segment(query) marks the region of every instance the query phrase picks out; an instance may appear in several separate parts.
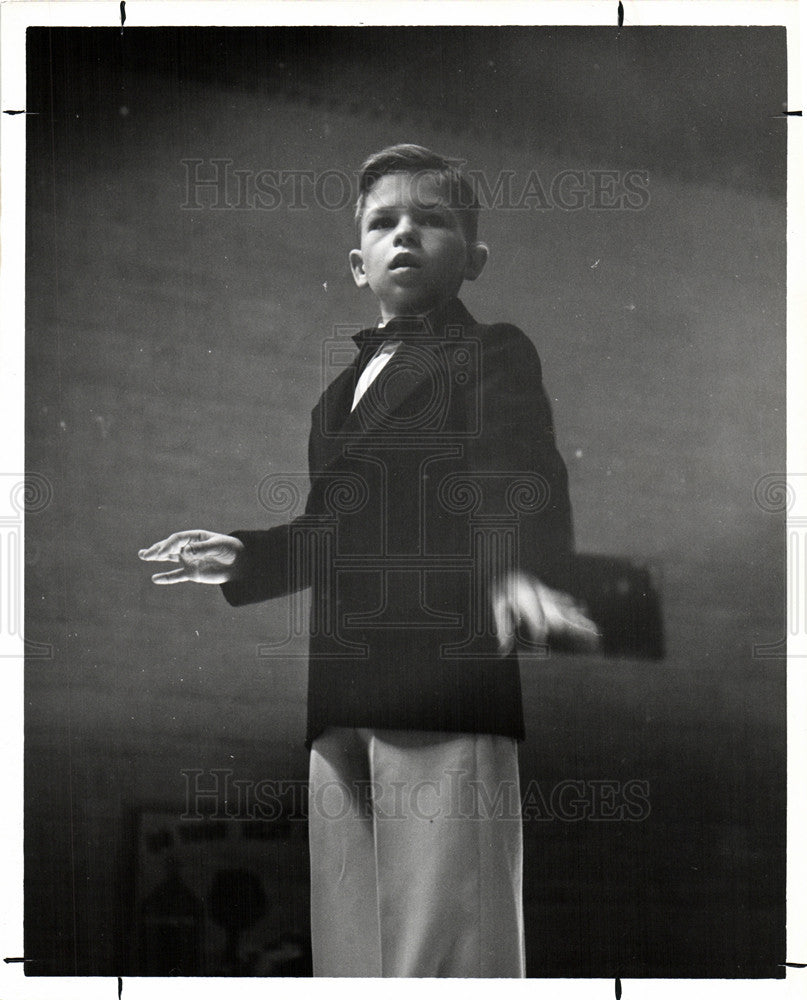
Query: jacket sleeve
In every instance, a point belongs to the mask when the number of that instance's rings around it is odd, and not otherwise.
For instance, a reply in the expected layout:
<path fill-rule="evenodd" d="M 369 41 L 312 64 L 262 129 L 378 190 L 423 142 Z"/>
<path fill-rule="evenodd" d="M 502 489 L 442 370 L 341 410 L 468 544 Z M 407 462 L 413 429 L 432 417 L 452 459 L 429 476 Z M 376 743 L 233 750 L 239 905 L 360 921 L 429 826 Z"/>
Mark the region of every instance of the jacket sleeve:
<path fill-rule="evenodd" d="M 306 581 L 301 580 L 293 565 L 294 557 L 292 549 L 292 522 L 265 530 L 237 530 L 229 533 L 241 541 L 245 547 L 238 561 L 238 578 L 221 585 L 222 593 L 229 604 L 236 606 L 260 602 L 284 595 L 308 585 Z"/>
<path fill-rule="evenodd" d="M 548 585 L 567 592 L 573 584 L 573 528 L 566 467 L 556 447 L 550 404 L 542 382 L 541 364 L 536 350 L 530 339 L 517 327 L 497 324 L 485 330 L 482 341 L 478 398 L 479 416 L 479 433 L 470 446 L 470 467 L 482 471 L 489 490 L 496 490 L 495 511 L 517 519 L 518 543 L 513 553 L 514 568 L 532 574 Z"/>

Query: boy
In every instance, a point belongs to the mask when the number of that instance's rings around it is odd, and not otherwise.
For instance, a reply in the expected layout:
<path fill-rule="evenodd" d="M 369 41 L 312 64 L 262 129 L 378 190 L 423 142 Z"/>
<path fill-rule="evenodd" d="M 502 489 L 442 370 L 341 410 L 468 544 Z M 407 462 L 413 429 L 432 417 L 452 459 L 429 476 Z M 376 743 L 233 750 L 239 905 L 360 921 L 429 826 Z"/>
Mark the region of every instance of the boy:
<path fill-rule="evenodd" d="M 515 630 L 523 623 L 535 640 L 594 647 L 597 631 L 567 594 L 571 582 L 572 531 L 565 465 L 558 454 L 538 358 L 530 339 L 512 325 L 478 325 L 456 297 L 463 282 L 479 277 L 489 252 L 476 236 L 478 205 L 468 183 L 450 162 L 423 147 L 399 144 L 371 156 L 361 168 L 357 209 L 359 247 L 349 254 L 356 286 L 370 288 L 379 303 L 380 322 L 356 336 L 359 355 L 329 386 L 313 411 L 309 450 L 311 487 L 304 514 L 286 526 L 223 535 L 202 531 L 181 531 L 139 553 L 142 559 L 180 562 L 179 568 L 153 576 L 154 583 L 221 583 L 226 600 L 237 606 L 312 587 L 308 709 L 312 941 L 315 976 L 408 976 L 519 977 L 524 975 L 521 832 L 516 742 L 524 736 Z"/>

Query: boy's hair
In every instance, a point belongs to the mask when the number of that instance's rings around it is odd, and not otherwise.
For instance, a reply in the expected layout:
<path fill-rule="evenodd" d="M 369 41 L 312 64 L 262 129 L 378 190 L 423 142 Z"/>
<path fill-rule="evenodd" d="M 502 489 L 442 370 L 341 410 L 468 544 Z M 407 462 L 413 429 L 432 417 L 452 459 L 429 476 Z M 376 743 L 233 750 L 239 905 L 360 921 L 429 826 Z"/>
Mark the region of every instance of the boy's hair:
<path fill-rule="evenodd" d="M 476 243 L 479 205 L 472 187 L 460 170 L 460 161 L 452 161 L 422 146 L 411 144 L 398 144 L 383 149 L 367 158 L 360 168 L 355 220 L 359 234 L 367 196 L 381 177 L 396 173 L 403 173 L 415 175 L 423 173 L 437 173 L 448 183 L 450 206 L 458 213 L 468 243 Z"/>

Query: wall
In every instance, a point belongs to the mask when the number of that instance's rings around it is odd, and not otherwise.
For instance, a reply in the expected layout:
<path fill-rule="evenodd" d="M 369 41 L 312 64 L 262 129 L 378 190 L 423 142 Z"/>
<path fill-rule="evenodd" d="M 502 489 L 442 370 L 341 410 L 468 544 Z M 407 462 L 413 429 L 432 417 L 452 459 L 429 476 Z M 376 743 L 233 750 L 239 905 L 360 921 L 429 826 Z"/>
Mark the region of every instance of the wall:
<path fill-rule="evenodd" d="M 522 749 L 523 778 L 548 794 L 561 780 L 647 781 L 650 814 L 642 823 L 528 821 L 526 890 L 531 975 L 774 975 L 784 947 L 784 664 L 752 652 L 784 635 L 783 518 L 755 501 L 755 483 L 784 469 L 784 263 L 783 132 L 775 120 L 784 78 L 783 37 L 771 32 L 668 36 L 570 32 L 474 36 L 443 60 L 432 53 L 412 74 L 397 60 L 384 79 L 384 49 L 360 62 L 343 46 L 251 36 L 139 35 L 127 29 L 122 49 L 115 32 L 29 36 L 30 89 L 27 270 L 26 466 L 52 483 L 53 503 L 26 521 L 26 637 L 52 646 L 51 658 L 28 660 L 26 695 L 26 952 L 32 974 L 116 974 L 130 971 L 136 816 L 141 809 L 184 810 L 187 769 L 229 768 L 236 779 L 304 778 L 305 640 L 283 658 L 257 656 L 258 646 L 287 625 L 288 602 L 232 610 L 213 587 L 154 588 L 136 550 L 178 528 L 258 526 L 269 522 L 257 486 L 271 472 L 305 471 L 308 417 L 322 385 L 321 344 L 339 326 L 373 321 L 373 303 L 355 290 L 346 263 L 352 240 L 350 210 L 226 208 L 188 208 L 186 159 L 229 159 L 234 169 L 353 170 L 370 150 L 404 138 L 467 158 L 490 179 L 509 169 L 520 184 L 534 168 L 547 186 L 560 169 L 649 169 L 649 202 L 639 212 L 496 207 L 483 213 L 482 230 L 493 251 L 487 271 L 462 297 L 478 319 L 517 322 L 538 345 L 570 478 L 579 549 L 652 562 L 660 576 L 668 654 L 663 662 L 557 657 L 522 664 L 529 737 Z M 305 925 L 305 845 L 284 877 L 301 888 L 277 921 Z M 394 53 L 421 51 L 410 36 L 395 35 Z M 240 201 L 232 176 L 223 198 Z"/>

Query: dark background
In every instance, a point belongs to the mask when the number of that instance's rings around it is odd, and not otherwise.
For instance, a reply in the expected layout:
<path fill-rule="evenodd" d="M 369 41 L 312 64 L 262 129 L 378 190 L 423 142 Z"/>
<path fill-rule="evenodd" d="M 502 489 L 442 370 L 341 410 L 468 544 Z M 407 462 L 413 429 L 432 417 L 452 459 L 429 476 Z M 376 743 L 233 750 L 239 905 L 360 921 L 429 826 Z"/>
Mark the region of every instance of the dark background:
<path fill-rule="evenodd" d="M 419 141 L 494 177 L 509 169 L 522 181 L 535 168 L 547 187 L 560 169 L 647 169 L 650 201 L 642 211 L 489 210 L 480 228 L 492 251 L 489 267 L 462 296 L 478 320 L 517 322 L 534 340 L 542 357 L 561 450 L 569 467 L 579 549 L 651 563 L 661 585 L 667 650 L 664 661 L 559 656 L 522 663 L 528 738 L 522 748 L 522 776 L 548 795 L 560 780 L 647 781 L 651 813 L 642 822 L 528 821 L 525 826 L 528 971 L 531 976 L 780 976 L 784 970 L 785 660 L 753 651 L 784 637 L 784 518 L 755 499 L 755 483 L 785 468 L 785 33 L 769 28 L 456 28 L 356 29 L 28 29 L 28 77 L 26 465 L 52 485 L 53 502 L 26 518 L 26 638 L 47 648 L 26 664 L 25 967 L 28 974 L 138 974 L 138 818 L 145 809 L 180 818 L 186 807 L 183 770 L 225 768 L 238 780 L 304 779 L 305 640 L 299 638 L 281 657 L 258 657 L 258 645 L 285 628 L 288 601 L 232 610 L 214 587 L 154 588 L 136 550 L 180 528 L 234 529 L 271 523 L 256 490 L 269 472 L 305 472 L 308 416 L 322 386 L 321 349 L 336 327 L 373 321 L 374 307 L 349 278 L 352 210 L 215 208 L 187 208 L 185 159 L 224 158 L 239 170 L 354 170 L 367 154 L 393 141 Z M 268 941 L 307 933 L 305 825 L 297 820 L 266 841 L 268 905 L 259 928 Z"/>

